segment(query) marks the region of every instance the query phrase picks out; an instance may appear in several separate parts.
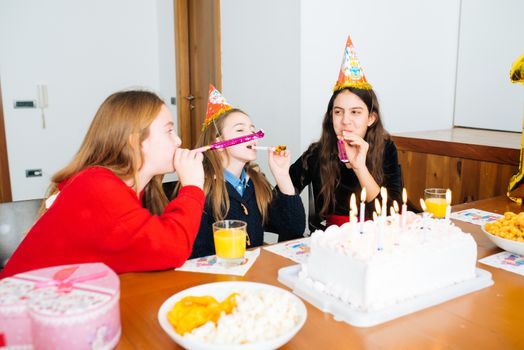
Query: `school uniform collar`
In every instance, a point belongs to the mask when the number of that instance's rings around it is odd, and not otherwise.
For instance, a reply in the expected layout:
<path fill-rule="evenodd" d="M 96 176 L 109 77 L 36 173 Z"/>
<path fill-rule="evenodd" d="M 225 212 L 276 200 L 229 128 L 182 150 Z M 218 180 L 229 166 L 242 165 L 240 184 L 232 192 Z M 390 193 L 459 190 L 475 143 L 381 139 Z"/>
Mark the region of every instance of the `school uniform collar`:
<path fill-rule="evenodd" d="M 237 177 L 232 173 L 226 169 L 224 169 L 224 177 L 225 181 L 229 183 L 236 190 L 240 196 L 241 197 L 242 197 L 248 184 L 249 179 L 246 172 L 245 168 L 243 168 L 241 173 L 240 178 Z"/>

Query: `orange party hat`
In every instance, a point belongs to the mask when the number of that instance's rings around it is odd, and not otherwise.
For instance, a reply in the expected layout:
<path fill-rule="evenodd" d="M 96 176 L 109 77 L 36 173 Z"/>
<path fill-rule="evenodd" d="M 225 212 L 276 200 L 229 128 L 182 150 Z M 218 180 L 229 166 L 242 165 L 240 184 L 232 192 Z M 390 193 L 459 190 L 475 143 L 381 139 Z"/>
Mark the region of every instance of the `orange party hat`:
<path fill-rule="evenodd" d="M 335 92 L 347 87 L 351 87 L 368 90 L 372 89 L 371 85 L 367 81 L 365 77 L 364 73 L 357 56 L 352 42 L 350 37 L 348 36 L 338 79 L 333 89 Z"/>
<path fill-rule="evenodd" d="M 207 107 L 206 117 L 202 127 L 202 131 L 211 123 L 217 118 L 224 113 L 233 108 L 230 104 L 227 103 L 225 99 L 219 91 L 210 83 L 208 102 Z"/>

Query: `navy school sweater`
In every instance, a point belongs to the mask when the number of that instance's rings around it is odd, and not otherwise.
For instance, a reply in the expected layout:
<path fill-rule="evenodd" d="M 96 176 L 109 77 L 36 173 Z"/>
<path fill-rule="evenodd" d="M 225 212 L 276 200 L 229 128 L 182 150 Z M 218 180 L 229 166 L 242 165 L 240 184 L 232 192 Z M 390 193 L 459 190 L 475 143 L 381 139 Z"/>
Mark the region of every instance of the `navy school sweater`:
<path fill-rule="evenodd" d="M 305 212 L 301 199 L 299 195 L 285 195 L 275 188 L 273 199 L 269 206 L 269 212 L 267 225 L 263 225 L 261 215 L 256 203 L 256 194 L 254 190 L 254 185 L 250 179 L 242 197 L 230 183 L 226 182 L 226 186 L 230 202 L 230 207 L 225 219 L 228 220 L 241 220 L 247 222 L 247 230 L 251 244 L 248 248 L 260 246 L 263 244 L 263 236 L 265 230 L 279 234 L 279 241 L 283 241 L 302 237 L 305 229 Z M 206 200 L 199 231 L 193 247 L 191 258 L 200 257 L 215 254 L 215 250 L 212 229 L 212 224 L 216 221 L 212 214 L 208 200 Z"/>

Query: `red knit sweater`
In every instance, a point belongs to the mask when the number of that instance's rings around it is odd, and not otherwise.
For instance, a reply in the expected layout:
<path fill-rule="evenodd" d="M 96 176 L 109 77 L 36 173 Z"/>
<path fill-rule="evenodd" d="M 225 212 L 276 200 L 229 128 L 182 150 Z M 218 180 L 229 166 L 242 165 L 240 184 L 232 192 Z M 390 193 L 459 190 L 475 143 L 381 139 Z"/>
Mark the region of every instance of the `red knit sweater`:
<path fill-rule="evenodd" d="M 103 262 L 118 273 L 166 269 L 181 266 L 191 254 L 193 244 L 199 228 L 204 204 L 204 193 L 200 188 L 193 186 L 186 186 L 181 189 L 177 198 L 171 201 L 160 216 L 152 215 L 143 207 L 135 192 L 110 170 L 99 167 L 91 167 L 59 185 L 60 192 L 53 204 L 41 218 L 37 221 L 8 262 L 0 276 L 2 278 L 33 269 L 57 265 L 93 262 Z"/>

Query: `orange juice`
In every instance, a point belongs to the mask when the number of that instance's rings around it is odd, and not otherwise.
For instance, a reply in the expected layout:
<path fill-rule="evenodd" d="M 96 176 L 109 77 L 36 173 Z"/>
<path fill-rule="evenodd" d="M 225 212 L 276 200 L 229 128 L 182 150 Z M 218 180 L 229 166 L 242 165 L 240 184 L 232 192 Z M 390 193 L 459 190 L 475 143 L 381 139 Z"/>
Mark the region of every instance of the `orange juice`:
<path fill-rule="evenodd" d="M 245 253 L 246 243 L 246 231 L 239 229 L 220 229 L 214 232 L 214 239 L 216 255 L 221 258 L 228 259 L 236 259 L 243 258 Z"/>
<path fill-rule="evenodd" d="M 432 213 L 434 218 L 444 218 L 446 213 L 446 209 L 448 205 L 445 198 L 428 198 L 424 200 L 427 208 L 427 212 Z"/>

